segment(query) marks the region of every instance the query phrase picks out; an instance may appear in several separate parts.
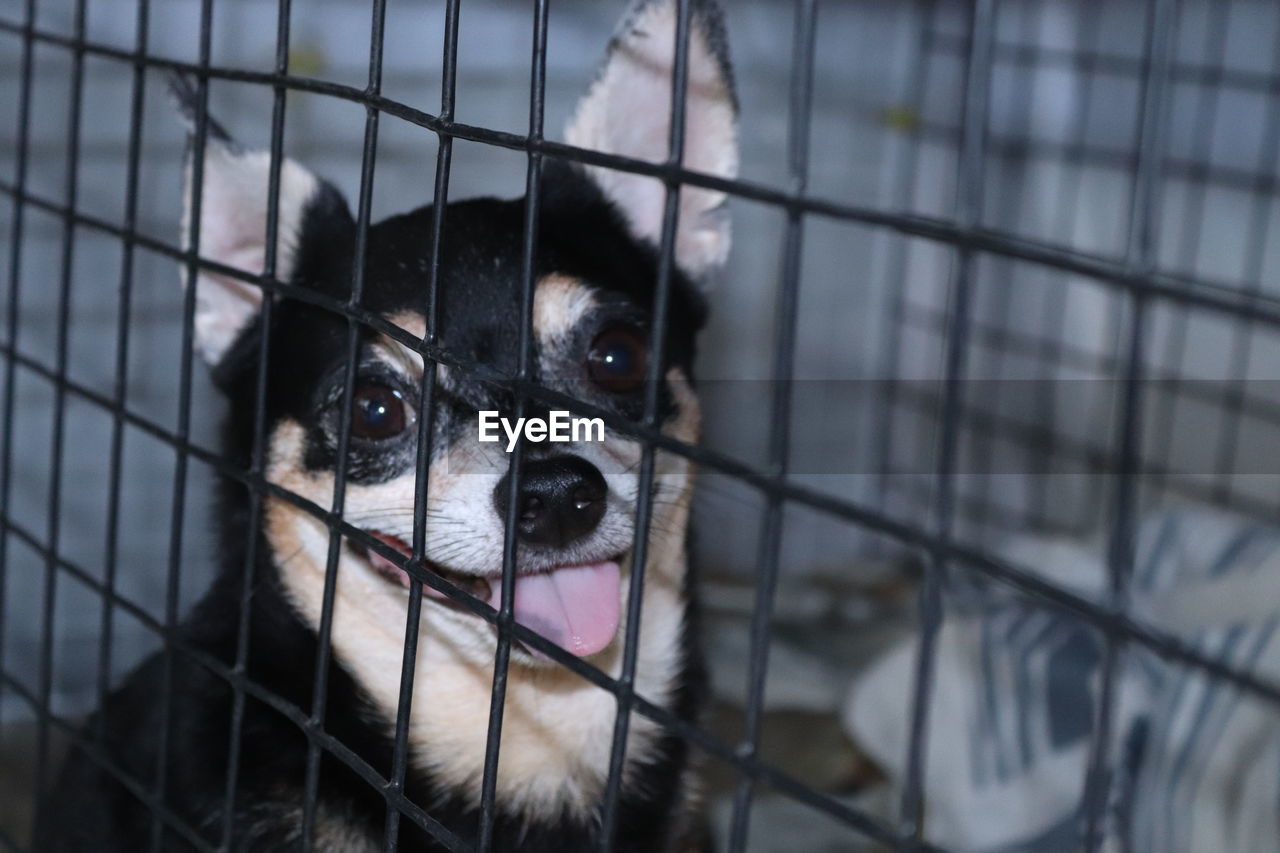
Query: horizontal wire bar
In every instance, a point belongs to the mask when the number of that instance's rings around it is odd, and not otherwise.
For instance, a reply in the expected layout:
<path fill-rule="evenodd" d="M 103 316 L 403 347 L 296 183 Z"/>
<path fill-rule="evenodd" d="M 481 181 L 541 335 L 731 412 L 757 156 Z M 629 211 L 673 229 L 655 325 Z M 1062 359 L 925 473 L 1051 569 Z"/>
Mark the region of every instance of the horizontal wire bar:
<path fill-rule="evenodd" d="M 1022 136 L 994 135 L 987 144 L 990 159 L 1062 161 L 1065 166 L 1088 165 L 1131 175 L 1133 158 L 1131 148 L 1109 147 L 1081 142 L 1077 133 L 1076 138 L 1066 141 L 1030 135 Z M 1210 162 L 1205 159 L 1169 156 L 1163 160 L 1164 180 L 1183 181 L 1199 186 L 1208 185 L 1263 194 L 1274 194 L 1280 187 L 1280 175 L 1272 172 Z M 921 122 L 913 132 L 917 137 L 930 142 L 950 143 L 955 139 L 956 127 L 938 122 Z"/>
<path fill-rule="evenodd" d="M 975 341 L 1004 355 L 1015 355 L 1031 361 L 1051 362 L 1055 366 L 1093 373 L 1098 376 L 1078 379 L 1049 379 L 1048 383 L 1091 382 L 1116 382 L 1120 380 L 1102 378 L 1120 373 L 1121 359 L 1114 354 L 1086 349 L 1069 341 L 1053 341 L 1056 351 L 1046 358 L 1040 348 L 1050 340 L 1014 327 L 976 321 L 972 323 Z M 1145 369 L 1144 386 L 1153 387 L 1174 397 L 1195 400 L 1214 407 L 1237 393 L 1249 419 L 1280 428 L 1280 402 L 1257 394 L 1247 394 L 1244 390 L 1251 382 L 1234 374 L 1224 379 L 1189 380 L 1171 369 L 1148 365 Z M 913 303 L 906 303 L 901 316 L 904 325 L 930 332 L 940 332 L 944 327 L 946 314 L 944 310 Z M 1265 387 L 1276 380 L 1260 379 L 1257 383 Z M 1229 382 L 1240 382 L 1241 388 L 1224 387 Z"/>
<path fill-rule="evenodd" d="M 799 212 L 872 226 L 888 227 L 906 235 L 1031 262 L 1114 284 L 1132 292 L 1179 301 L 1280 326 L 1280 299 L 1244 292 L 1228 283 L 1164 273 L 1142 273 L 1128 268 L 1121 259 L 1081 252 L 1050 243 L 1012 236 L 1002 231 L 979 226 L 965 227 L 946 219 L 918 214 L 899 213 L 802 195 L 745 180 L 724 178 L 669 164 L 638 160 L 529 136 L 448 121 L 382 96 L 373 96 L 363 89 L 305 77 L 216 67 L 165 59 L 33 29 L 31 38 L 104 57 L 224 80 L 246 82 L 326 95 L 365 105 L 439 134 L 657 178 L 666 181 L 705 188 Z M 26 26 L 0 18 L 0 31 L 27 34 Z M 15 190 L 5 181 L 0 190 L 13 196 Z M 35 196 L 21 196 L 40 206 Z"/>
<path fill-rule="evenodd" d="M 1107 477 L 1113 474 L 1099 472 L 1103 465 L 1114 460 L 1115 455 L 1099 443 L 1090 443 L 1084 439 L 1053 433 L 1051 428 L 1011 416 L 997 413 L 975 402 L 961 405 L 961 420 L 970 434 L 996 437 L 1019 449 L 1033 451 L 1051 438 L 1056 441 L 1054 460 L 1042 468 L 1013 468 L 990 471 L 962 471 L 969 476 L 1000 476 L 1006 474 L 1035 474 L 1068 473 L 1074 476 Z M 1173 468 L 1143 457 L 1136 472 L 1143 478 L 1192 478 L 1196 473 Z M 918 413 L 929 413 L 935 409 L 938 399 L 936 395 L 906 387 L 899 390 L 905 405 L 916 409 Z M 1214 487 L 1196 484 L 1193 480 L 1184 486 L 1186 496 L 1198 495 L 1206 499 Z M 1268 516 L 1273 523 L 1276 510 L 1275 502 L 1255 500 L 1257 513 Z M 885 473 L 898 476 L 919 476 L 916 470 L 890 469 Z M 1072 470 L 1066 465 L 1074 461 L 1083 467 L 1079 470 Z M 1176 480 L 1167 487 L 1176 491 Z M 966 496 L 965 501 L 975 500 L 972 496 Z M 1271 476 L 1280 477 L 1280 470 Z"/>
<path fill-rule="evenodd" d="M 1280 704 L 1280 683 L 1236 670 L 1204 654 L 1170 632 L 1148 624 L 1043 579 L 1033 573 L 973 547 L 943 538 L 855 503 L 791 483 L 779 483 L 745 465 L 729 460 L 720 470 L 762 490 L 774 490 L 792 502 L 853 523 L 887 537 L 957 561 L 985 575 L 1001 581 L 1047 605 L 1075 614 L 1094 625 L 1123 634 L 1163 657 L 1193 666 L 1252 694 Z M 283 500 L 330 526 L 336 526 L 350 539 L 405 569 L 413 578 L 442 593 L 471 612 L 495 623 L 497 611 L 454 586 L 443 578 L 411 564 L 398 551 L 297 494 L 259 476 L 253 476 L 228 462 L 222 455 L 189 442 L 182 446 L 172 432 L 148 419 L 126 410 L 121 415 L 131 424 L 164 443 L 178 447 L 223 475 Z M 612 682 L 608 676 L 516 622 L 513 626 L 517 638 L 543 652 L 581 676 L 603 687 L 590 673 Z M 47 379 L 53 379 L 54 371 L 33 358 L 0 344 L 0 355 Z M 69 379 L 64 384 L 69 391 L 108 410 L 114 410 L 108 397 Z M 675 442 L 676 448 L 695 461 L 707 451 Z"/>
<path fill-rule="evenodd" d="M 562 406 L 581 414 L 602 418 L 611 429 L 681 456 L 698 464 L 738 478 L 758 488 L 772 488 L 773 479 L 770 473 L 713 450 L 683 443 L 643 424 L 623 418 L 616 413 L 537 385 L 523 384 L 491 368 L 453 356 L 448 350 L 424 341 L 376 314 L 352 309 L 345 304 L 312 290 L 253 275 L 212 261 L 201 260 L 201 266 L 212 272 L 256 284 L 271 292 L 310 303 L 339 315 L 354 319 L 433 360 L 464 372 L 467 376 L 533 397 L 544 403 Z M 23 194 L 32 205 L 58 215 L 75 217 L 77 223 L 112 234 L 178 260 L 188 260 L 192 255 L 153 238 L 133 233 L 97 218 L 70 212 L 54 202 Z M 841 503 L 841 499 L 793 485 L 784 485 L 788 497 L 803 503 L 810 502 L 804 495 L 812 494 L 829 507 L 830 502 Z M 1251 314 L 1247 306 L 1241 305 L 1231 312 L 1262 322 L 1280 324 L 1280 313 L 1273 319 L 1260 314 Z M 0 181 L 0 193 L 12 188 Z M 108 402 L 103 404 L 110 411 L 115 411 Z"/>
<path fill-rule="evenodd" d="M 1111 284 L 1135 294 L 1194 306 L 1280 328 L 1280 299 L 1255 292 L 1245 291 L 1228 284 L 1159 273 L 1145 274 L 1127 270 L 1122 263 L 1055 245 L 1006 236 L 984 228 L 967 229 L 939 219 L 908 215 L 876 214 L 879 223 L 914 235 L 992 255 L 1002 256 L 1045 266 Z M 308 289 L 260 276 L 204 258 L 133 229 L 122 227 L 26 191 L 19 191 L 10 181 L 0 180 L 0 192 L 50 214 L 73 219 L 76 224 L 111 234 L 180 261 L 198 263 L 202 269 L 328 309 L 340 315 L 351 317 L 343 303 Z M 479 366 L 450 357 L 447 352 L 437 349 L 424 353 L 448 365 L 465 369 Z M 379 317 L 365 312 L 354 317 L 371 325 Z"/>
<path fill-rule="evenodd" d="M 996 65 L 1041 69 L 1054 66 L 1071 65 L 1078 69 L 1092 70 L 1101 75 L 1141 79 L 1145 67 L 1141 57 L 1110 53 L 1095 49 L 1083 50 L 1045 45 L 998 43 L 995 49 Z M 1178 61 L 1170 68 L 1168 78 L 1171 82 L 1195 85 L 1219 86 L 1230 89 L 1261 91 L 1280 96 L 1280 74 L 1212 64 Z M 933 43 L 940 53 L 968 52 L 967 37 L 935 32 Z"/>

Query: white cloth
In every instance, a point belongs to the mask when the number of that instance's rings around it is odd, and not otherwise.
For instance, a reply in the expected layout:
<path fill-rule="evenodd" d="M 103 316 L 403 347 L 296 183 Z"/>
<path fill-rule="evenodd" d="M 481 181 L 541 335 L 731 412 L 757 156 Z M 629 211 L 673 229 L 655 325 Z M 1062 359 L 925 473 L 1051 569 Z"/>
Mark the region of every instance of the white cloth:
<path fill-rule="evenodd" d="M 1082 620 L 992 587 L 978 606 L 950 612 L 939 635 L 925 769 L 927 836 L 949 850 L 1050 852 L 1077 849 L 1082 823 L 1082 794 L 1094 724 L 1104 644 L 1101 634 Z M 1107 849 L 1144 853 L 1257 853 L 1280 850 L 1280 708 L 1189 667 L 1164 661 L 1135 643 L 1120 658 L 1110 751 L 1112 781 L 1107 820 Z M 1206 655 L 1280 685 L 1280 530 L 1220 513 L 1178 511 L 1151 515 L 1140 527 L 1131 589 L 1133 616 L 1183 639 Z M 917 642 L 911 639 L 894 648 L 856 680 L 844 710 L 847 729 L 897 783 L 904 773 Z M 1008 559 L 1084 596 L 1100 596 L 1107 582 L 1103 547 L 1024 536 L 1004 549 Z"/>

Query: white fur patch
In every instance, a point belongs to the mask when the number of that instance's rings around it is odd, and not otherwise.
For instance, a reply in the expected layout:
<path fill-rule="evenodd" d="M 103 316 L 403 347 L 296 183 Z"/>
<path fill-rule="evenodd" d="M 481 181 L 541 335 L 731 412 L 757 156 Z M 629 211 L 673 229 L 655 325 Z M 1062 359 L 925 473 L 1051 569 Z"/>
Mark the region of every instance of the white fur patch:
<path fill-rule="evenodd" d="M 202 183 L 199 256 L 259 276 L 265 267 L 270 153 L 259 151 L 239 152 L 211 138 L 206 145 Z M 237 279 L 203 270 L 197 276 L 195 326 L 196 346 L 208 363 L 215 365 L 258 309 L 263 297 L 259 287 Z M 315 176 L 291 159 L 281 164 L 275 278 L 287 281 L 292 275 L 304 211 L 320 186 Z M 192 208 L 191 164 L 186 167 L 181 244 L 189 249 Z"/>
<path fill-rule="evenodd" d="M 662 164 L 668 157 L 675 52 L 676 4 L 670 0 L 646 4 L 614 42 L 601 74 L 578 106 L 566 130 L 566 141 L 576 146 Z M 695 14 L 688 42 L 688 74 L 683 165 L 691 170 L 729 178 L 737 174 L 736 112 L 729 83 Z M 675 258 L 685 271 L 698 277 L 725 263 L 731 243 L 725 193 L 687 186 L 681 188 Z M 624 213 L 635 236 L 657 246 L 660 240 L 665 202 L 665 187 L 659 179 L 589 165 L 586 172 Z"/>

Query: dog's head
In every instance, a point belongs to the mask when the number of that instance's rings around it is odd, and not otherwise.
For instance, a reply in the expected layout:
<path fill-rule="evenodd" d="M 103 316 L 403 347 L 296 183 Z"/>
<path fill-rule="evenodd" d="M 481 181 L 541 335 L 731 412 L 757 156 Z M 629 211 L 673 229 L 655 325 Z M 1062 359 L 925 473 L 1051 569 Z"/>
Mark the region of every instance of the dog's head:
<path fill-rule="evenodd" d="M 243 453 L 252 436 L 263 335 L 268 356 L 265 408 L 268 477 L 324 508 L 333 506 L 342 424 L 349 421 L 343 518 L 406 555 L 412 538 L 419 436 L 430 434 L 424 554 L 430 569 L 497 607 L 503 558 L 509 440 L 497 419 L 515 420 L 511 393 L 467 368 L 472 363 L 511 377 L 519 366 L 526 200 L 476 199 L 447 205 L 437 257 L 433 257 L 434 210 L 427 207 L 369 226 L 362 270 L 356 272 L 358 232 L 350 208 L 337 190 L 291 159 L 280 166 L 275 278 L 290 285 L 263 323 L 259 287 L 206 268 L 196 276 L 195 342 L 232 402 L 232 444 Z M 659 407 L 662 431 L 686 441 L 696 440 L 700 413 L 690 384 L 694 341 L 705 311 L 697 285 L 726 258 L 729 236 L 723 193 L 690 187 L 681 188 L 668 319 L 661 342 L 654 340 L 652 316 L 666 189 L 658 178 L 549 160 L 543 170 L 534 249 L 530 377 L 535 383 L 637 421 L 643 413 L 649 361 L 661 352 Z M 641 444 L 617 431 L 566 424 L 567 442 L 527 441 L 517 511 L 516 619 L 570 651 L 589 656 L 616 645 L 633 540 Z M 667 161 L 677 5 L 667 0 L 636 5 L 611 43 L 603 69 L 570 122 L 566 138 L 573 145 L 658 163 Z M 187 223 L 199 197 L 199 255 L 254 275 L 264 271 L 270 157 L 238 146 L 210 121 L 198 188 L 188 164 Z M 730 177 L 736 172 L 735 103 L 718 15 L 710 5 L 694 2 L 691 16 L 684 163 L 690 170 Z M 309 616 L 318 608 L 329 548 L 327 526 L 284 500 L 266 501 L 265 532 L 286 587 Z M 360 608 L 373 623 L 401 632 L 409 579 L 398 567 L 368 549 L 344 540 L 339 557 L 339 608 Z M 690 478 L 683 460 L 659 453 L 654 486 L 650 568 L 656 585 L 680 583 Z M 420 404 L 424 359 L 413 346 L 330 310 L 349 301 L 359 280 L 358 309 L 420 338 L 424 333 L 432 262 L 438 263 L 437 343 L 456 364 L 439 364 L 430 412 Z M 423 615 L 439 636 L 476 660 L 492 660 L 493 631 L 489 624 L 428 589 Z M 349 406 L 344 392 L 352 333 L 356 363 Z M 550 406 L 528 403 L 525 418 L 552 420 Z M 480 441 L 481 412 L 489 414 L 497 441 Z M 533 665 L 537 658 L 518 648 L 514 660 Z"/>

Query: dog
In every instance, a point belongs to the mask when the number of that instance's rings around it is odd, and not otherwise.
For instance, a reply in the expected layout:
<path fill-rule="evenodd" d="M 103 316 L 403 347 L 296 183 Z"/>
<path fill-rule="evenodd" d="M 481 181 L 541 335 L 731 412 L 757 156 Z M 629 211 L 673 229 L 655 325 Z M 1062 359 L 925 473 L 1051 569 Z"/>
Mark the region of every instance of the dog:
<path fill-rule="evenodd" d="M 188 155 L 183 234 L 198 216 L 200 267 L 194 281 L 194 343 L 230 404 L 223 440 L 226 458 L 245 471 L 253 460 L 259 374 L 265 376 L 263 473 L 272 488 L 256 500 L 242 479 L 225 478 L 219 500 L 221 569 L 211 588 L 176 631 L 173 649 L 141 663 L 87 723 L 43 809 L 40 850 L 134 851 L 190 849 L 367 851 L 384 850 L 388 799 L 353 764 L 391 779 L 410 589 L 426 572 L 453 585 L 423 584 L 403 795 L 465 846 L 478 842 L 497 630 L 480 612 L 500 606 L 507 498 L 515 499 L 514 620 L 615 679 L 622 674 L 642 443 L 612 428 L 599 440 L 525 443 L 519 494 L 511 495 L 506 444 L 479 441 L 479 412 L 514 413 L 510 386 L 465 369 L 470 363 L 509 377 L 518 370 L 525 200 L 472 199 L 446 205 L 438 257 L 438 346 L 457 361 L 438 365 L 385 327 L 358 326 L 353 384 L 346 394 L 349 319 L 330 309 L 351 299 L 358 246 L 357 223 L 340 192 L 292 159 L 280 164 L 275 279 L 283 283 L 264 322 L 264 290 L 225 271 L 260 275 L 265 267 L 270 156 L 238 145 L 210 118 L 195 192 L 195 154 Z M 629 420 L 643 417 L 650 358 L 660 351 L 658 411 L 662 433 L 686 443 L 698 440 L 700 412 L 691 369 L 707 303 L 700 286 L 726 261 L 730 236 L 724 192 L 681 186 L 664 338 L 657 342 L 652 317 L 667 188 L 660 178 L 548 157 L 543 162 L 534 256 L 530 379 Z M 599 849 L 617 707 L 616 698 L 517 638 L 511 644 L 493 803 L 492 850 L 541 853 Z M 696 720 L 703 681 L 687 537 L 693 477 L 687 459 L 658 451 L 634 671 L 635 692 L 681 720 Z M 571 145 L 661 164 L 667 160 L 678 4 L 673 0 L 641 0 L 630 7 L 566 130 Z M 697 840 L 696 787 L 686 742 L 642 714 L 631 715 L 616 809 L 617 851 L 687 851 Z M 689 9 L 684 167 L 724 178 L 737 174 L 736 101 L 721 12 L 712 0 L 692 0 Z M 418 340 L 425 335 L 434 210 L 427 206 L 368 227 L 359 308 Z M 419 435 L 430 435 L 423 562 L 410 567 Z M 342 538 L 328 586 L 331 512 L 339 468 L 346 474 L 342 518 L 367 536 Z M 413 820 L 401 818 L 400 850 L 449 849 Z M 307 796 L 309 738 L 322 736 L 344 752 L 322 751 L 313 800 Z M 424 415 L 419 397 L 425 368 L 437 371 L 431 407 Z M 256 686 L 237 704 L 228 672 Z M 198 113 L 191 89 L 178 86 L 188 120 Z M 164 759 L 163 818 L 152 798 Z M 327 679 L 319 705 L 312 705 L 317 671 Z M 525 416 L 547 416 L 547 407 L 530 400 Z M 316 707 L 324 708 L 322 726 L 306 724 Z M 331 654 L 325 667 L 321 636 L 327 628 Z M 339 434 L 351 438 L 340 465 Z M 234 758 L 234 799 L 226 801 Z"/>

